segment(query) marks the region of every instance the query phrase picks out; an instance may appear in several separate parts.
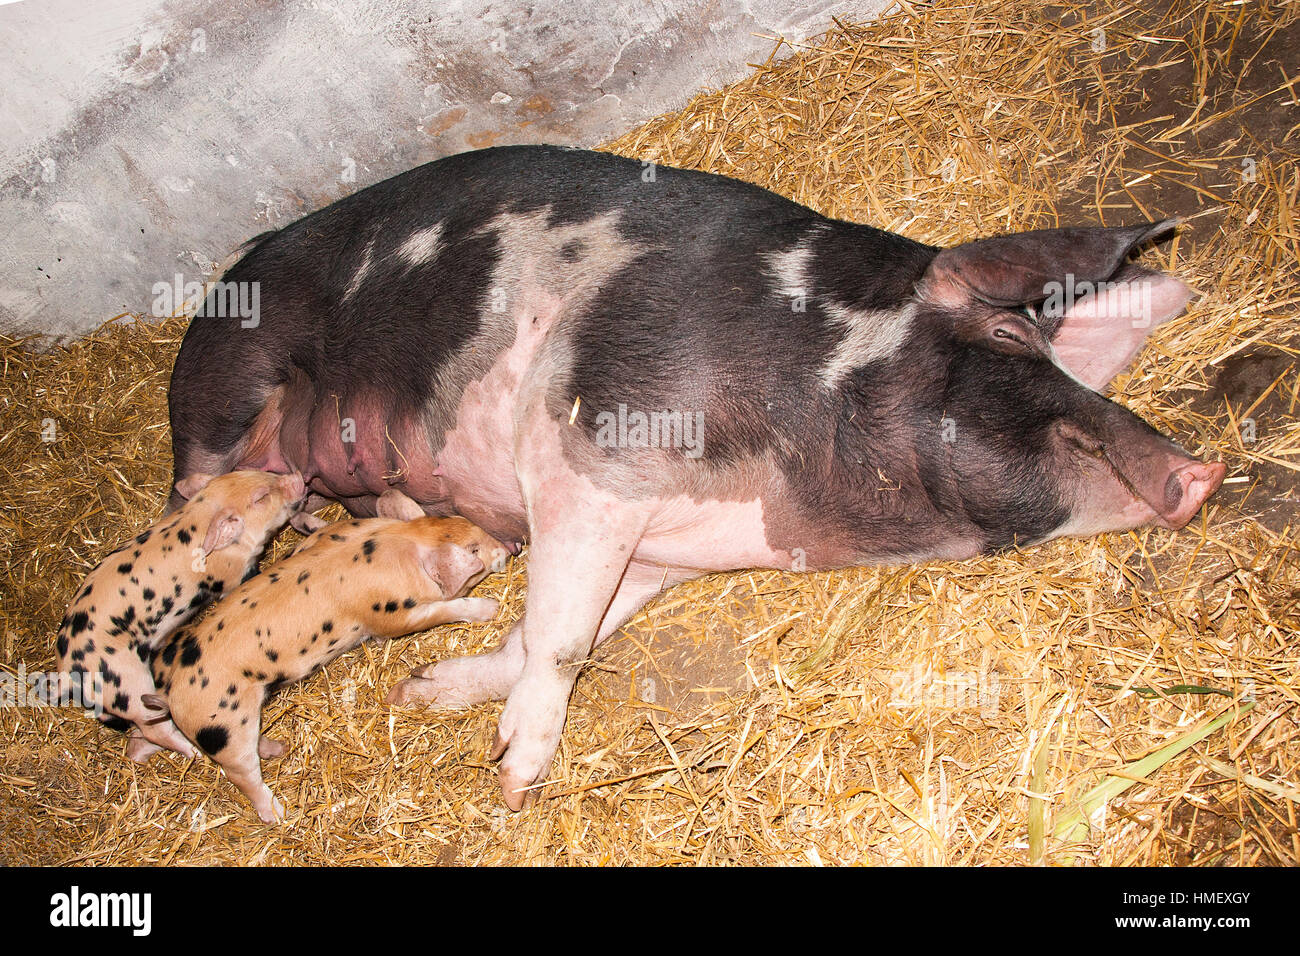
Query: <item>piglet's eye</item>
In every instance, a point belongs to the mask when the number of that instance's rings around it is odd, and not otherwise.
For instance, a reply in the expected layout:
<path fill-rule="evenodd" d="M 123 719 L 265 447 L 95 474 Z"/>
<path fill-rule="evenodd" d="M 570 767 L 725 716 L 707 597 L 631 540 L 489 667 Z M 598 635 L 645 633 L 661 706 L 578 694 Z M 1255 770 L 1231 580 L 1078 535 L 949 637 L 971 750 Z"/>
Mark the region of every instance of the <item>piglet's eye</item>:
<path fill-rule="evenodd" d="M 255 505 L 260 503 L 266 499 L 270 494 L 269 489 L 262 489 L 255 493 L 252 498 L 251 503 Z"/>

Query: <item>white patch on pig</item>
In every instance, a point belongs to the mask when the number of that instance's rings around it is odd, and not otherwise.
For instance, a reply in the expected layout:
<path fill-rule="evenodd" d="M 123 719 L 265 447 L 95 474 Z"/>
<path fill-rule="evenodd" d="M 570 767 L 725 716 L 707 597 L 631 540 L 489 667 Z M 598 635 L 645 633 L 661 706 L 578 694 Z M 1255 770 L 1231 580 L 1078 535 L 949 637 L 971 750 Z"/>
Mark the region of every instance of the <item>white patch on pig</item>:
<path fill-rule="evenodd" d="M 791 248 L 766 254 L 762 257 L 767 261 L 771 277 L 775 280 L 776 291 L 781 295 L 792 300 L 809 297 L 811 293 L 808 276 L 808 264 L 814 250 L 810 241 L 804 239 Z"/>
<path fill-rule="evenodd" d="M 828 361 L 818 373 L 820 381 L 827 390 L 834 390 L 850 372 L 872 362 L 888 359 L 898 352 L 909 334 L 915 313 L 915 305 L 910 303 L 899 311 L 881 310 L 856 310 L 834 303 L 822 303 L 823 311 L 844 328 L 845 332 Z"/>
<path fill-rule="evenodd" d="M 355 272 L 344 293 L 343 297 L 345 301 L 351 298 L 357 293 L 372 267 L 373 263 L 373 251 L 374 243 L 372 239 L 367 245 L 363 253 L 361 264 Z"/>
<path fill-rule="evenodd" d="M 481 330 L 469 344 L 466 353 L 496 356 L 488 370 L 471 374 L 471 362 L 448 363 L 439 372 L 438 394 L 459 395 L 454 426 L 447 431 L 437 458 L 445 487 L 458 512 L 489 525 L 491 514 L 509 513 L 523 517 L 523 502 L 515 472 L 514 456 L 516 411 L 520 384 L 554 325 L 580 310 L 600 290 L 600 285 L 643 251 L 618 235 L 618 212 L 611 212 L 582 223 L 548 226 L 549 207 L 525 214 L 503 213 L 484 225 L 481 232 L 497 235 L 502 255 L 487 286 L 500 292 L 505 312 L 481 311 Z M 577 258 L 565 258 L 565 248 L 580 247 Z"/>
<path fill-rule="evenodd" d="M 433 261 L 440 252 L 443 226 L 440 222 L 432 226 L 417 231 L 409 236 L 397 252 L 398 256 L 405 260 L 412 266 L 419 266 Z"/>

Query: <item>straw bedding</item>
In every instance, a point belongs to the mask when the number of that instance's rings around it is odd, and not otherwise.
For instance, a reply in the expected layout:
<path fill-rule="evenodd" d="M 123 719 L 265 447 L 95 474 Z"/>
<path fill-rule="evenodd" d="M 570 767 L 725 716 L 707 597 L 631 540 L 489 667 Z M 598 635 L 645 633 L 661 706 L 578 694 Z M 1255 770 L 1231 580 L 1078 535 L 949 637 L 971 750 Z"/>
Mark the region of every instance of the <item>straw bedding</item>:
<path fill-rule="evenodd" d="M 810 43 L 783 44 L 747 78 L 607 144 L 613 152 L 750 179 L 820 210 L 944 244 L 1006 230 L 1181 214 L 1186 224 L 1177 241 L 1148 256 L 1202 293 L 1185 316 L 1160 329 L 1116 389 L 1118 398 L 1197 454 L 1229 464 L 1228 484 L 1185 531 L 1136 531 L 971 561 L 805 575 L 771 572 L 716 575 L 668 591 L 601 650 L 579 681 L 545 799 L 523 815 L 504 812 L 487 755 L 499 704 L 451 714 L 389 710 L 383 695 L 417 663 L 492 646 L 522 608 L 523 562 L 479 586 L 507 606 L 496 623 L 450 627 L 352 653 L 271 700 L 264 719 L 292 751 L 264 771 L 291 814 L 290 826 L 264 827 L 211 762 L 160 755 L 143 769 L 124 760 L 122 737 L 69 710 L 0 708 L 0 862 L 112 864 L 666 864 L 1293 864 L 1300 862 L 1299 555 L 1297 308 L 1297 25 L 1300 3 L 1060 4 L 911 3 L 872 25 L 841 24 Z M 54 628 L 82 576 L 118 541 L 159 516 L 170 475 L 165 390 L 185 320 L 151 324 L 123 316 L 80 343 L 45 352 L 4 340 L 0 416 L 3 580 L 2 665 L 10 674 L 52 668 Z"/>

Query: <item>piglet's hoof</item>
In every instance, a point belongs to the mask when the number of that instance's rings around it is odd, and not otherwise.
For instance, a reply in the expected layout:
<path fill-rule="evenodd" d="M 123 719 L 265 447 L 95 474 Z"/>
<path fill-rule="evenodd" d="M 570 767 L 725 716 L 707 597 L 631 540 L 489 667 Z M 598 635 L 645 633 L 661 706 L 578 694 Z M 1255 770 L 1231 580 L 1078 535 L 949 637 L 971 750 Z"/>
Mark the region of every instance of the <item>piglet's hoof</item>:
<path fill-rule="evenodd" d="M 126 750 L 127 757 L 132 761 L 139 764 L 146 764 L 154 754 L 158 752 L 164 748 L 139 736 L 132 735 L 128 738 Z"/>
<path fill-rule="evenodd" d="M 281 741 L 264 736 L 259 738 L 258 747 L 258 754 L 261 759 L 274 759 L 283 755 L 287 749 L 286 745 Z"/>
<path fill-rule="evenodd" d="M 285 822 L 286 816 L 283 803 L 273 795 L 269 788 L 263 786 L 262 791 L 254 800 L 255 808 L 262 822 L 268 824 L 280 824 Z"/>

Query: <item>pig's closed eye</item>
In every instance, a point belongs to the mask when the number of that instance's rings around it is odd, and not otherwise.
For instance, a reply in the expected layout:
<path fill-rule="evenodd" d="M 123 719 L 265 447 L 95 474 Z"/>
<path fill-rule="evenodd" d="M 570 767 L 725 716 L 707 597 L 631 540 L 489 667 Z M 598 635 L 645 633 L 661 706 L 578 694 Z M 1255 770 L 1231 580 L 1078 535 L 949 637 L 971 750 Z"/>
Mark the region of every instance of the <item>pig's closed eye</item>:
<path fill-rule="evenodd" d="M 1033 350 L 1029 343 L 1016 333 L 1004 326 L 998 326 L 992 331 L 995 338 L 1015 343 L 1022 349 L 1027 352 L 1032 352 Z"/>

